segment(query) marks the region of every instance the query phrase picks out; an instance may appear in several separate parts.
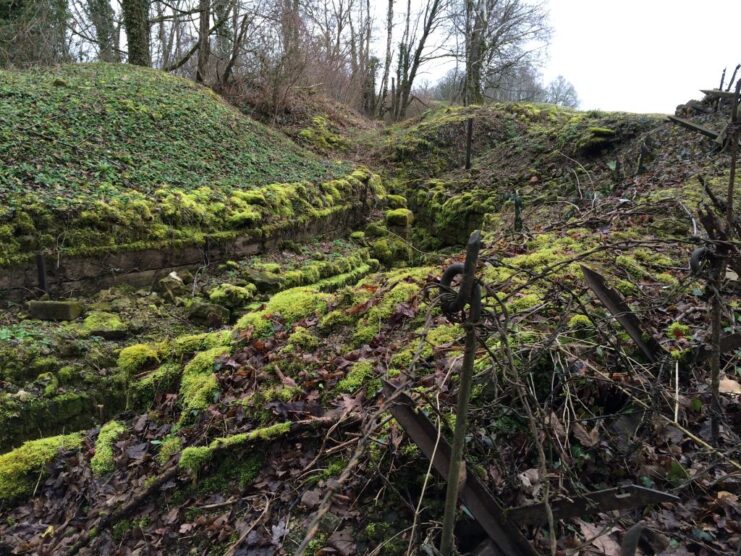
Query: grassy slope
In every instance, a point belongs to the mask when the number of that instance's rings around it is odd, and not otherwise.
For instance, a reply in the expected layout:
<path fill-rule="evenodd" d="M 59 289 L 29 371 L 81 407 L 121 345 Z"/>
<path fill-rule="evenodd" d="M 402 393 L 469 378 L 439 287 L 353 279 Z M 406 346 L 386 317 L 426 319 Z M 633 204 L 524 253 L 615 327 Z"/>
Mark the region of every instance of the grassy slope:
<path fill-rule="evenodd" d="M 0 199 L 5 201 L 15 193 L 38 192 L 49 202 L 63 204 L 87 201 L 89 196 L 108 196 L 125 193 L 128 188 L 148 194 L 165 184 L 189 190 L 202 186 L 247 188 L 269 183 L 324 179 L 337 172 L 338 168 L 310 154 L 263 125 L 242 116 L 209 91 L 190 82 L 155 70 L 122 65 L 86 64 L 65 66 L 52 70 L 0 72 L 0 163 Z"/>
<path fill-rule="evenodd" d="M 302 217 L 312 217 L 347 205 L 367 175 L 326 187 L 318 185 L 349 172 L 348 164 L 324 160 L 265 126 L 240 114 L 205 88 L 158 71 L 122 65 L 88 64 L 46 70 L 0 73 L 0 241 L 5 247 L 0 264 L 21 261 L 26 253 L 42 249 L 58 249 L 112 248 L 146 242 L 198 240 L 204 233 L 239 232 Z M 262 188 L 259 193 L 240 196 L 240 191 Z M 301 184 L 275 188 L 269 184 Z"/>

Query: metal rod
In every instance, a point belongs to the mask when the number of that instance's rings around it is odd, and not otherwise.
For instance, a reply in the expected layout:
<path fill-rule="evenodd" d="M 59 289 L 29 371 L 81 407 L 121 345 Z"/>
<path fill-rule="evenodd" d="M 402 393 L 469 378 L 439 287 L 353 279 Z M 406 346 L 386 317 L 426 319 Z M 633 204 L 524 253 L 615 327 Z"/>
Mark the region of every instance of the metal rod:
<path fill-rule="evenodd" d="M 475 272 L 480 246 L 480 233 L 478 230 L 472 233 L 468 243 L 462 282 L 455 305 L 462 309 L 467 301 L 471 306 L 465 322 L 466 334 L 464 356 L 456 408 L 456 421 L 453 439 L 450 467 L 448 475 L 445 508 L 440 549 L 442 556 L 452 556 L 454 545 L 454 530 L 460 484 L 466 480 L 461 474 L 467 424 L 467 413 L 473 378 L 475 356 L 477 345 L 476 324 L 480 317 L 481 301 L 480 287 L 475 281 Z"/>
<path fill-rule="evenodd" d="M 44 293 L 48 293 L 47 289 L 46 270 L 45 260 L 42 252 L 36 254 L 36 259 L 38 278 L 38 289 Z"/>

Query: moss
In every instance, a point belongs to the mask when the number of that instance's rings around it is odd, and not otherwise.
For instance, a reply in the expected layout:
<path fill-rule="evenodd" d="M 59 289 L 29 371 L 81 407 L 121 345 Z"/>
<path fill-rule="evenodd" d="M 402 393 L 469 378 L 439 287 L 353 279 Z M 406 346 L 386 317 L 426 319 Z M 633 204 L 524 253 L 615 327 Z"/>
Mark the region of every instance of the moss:
<path fill-rule="evenodd" d="M 113 451 L 113 445 L 117 440 L 126 430 L 123 424 L 114 420 L 107 423 L 101 427 L 95 446 L 95 453 L 90 462 L 91 468 L 95 474 L 102 475 L 111 472 L 115 466 Z"/>
<path fill-rule="evenodd" d="M 592 322 L 586 315 L 580 314 L 576 314 L 570 318 L 568 322 L 568 326 L 570 329 L 587 328 L 592 326 Z"/>
<path fill-rule="evenodd" d="M 409 209 L 403 208 L 396 209 L 390 210 L 385 213 L 386 223 L 390 226 L 403 227 L 407 227 L 411 226 L 414 220 L 414 215 Z"/>
<path fill-rule="evenodd" d="M 655 276 L 655 278 L 657 281 L 668 286 L 675 286 L 679 285 L 679 280 L 669 273 L 660 273 Z"/>
<path fill-rule="evenodd" d="M 82 435 L 77 433 L 30 441 L 10 452 L 0 456 L 0 500 L 9 501 L 25 497 L 32 494 L 35 486 L 43 475 L 46 465 L 52 461 L 60 451 L 79 448 L 82 442 Z"/>
<path fill-rule="evenodd" d="M 377 238 L 384 237 L 388 235 L 388 230 L 382 222 L 371 222 L 366 226 L 365 233 L 369 238 Z"/>
<path fill-rule="evenodd" d="M 189 412 L 195 410 L 202 410 L 215 401 L 215 398 L 219 391 L 217 379 L 214 370 L 217 359 L 229 353 L 230 347 L 217 347 L 196 354 L 190 362 L 185 366 L 181 380 L 180 393 L 180 399 L 184 417 Z"/>
<path fill-rule="evenodd" d="M 371 256 L 378 260 L 386 266 L 391 267 L 409 262 L 412 258 L 413 254 L 413 250 L 409 244 L 396 236 L 390 236 L 378 239 L 371 243 L 370 248 Z"/>
<path fill-rule="evenodd" d="M 139 407 L 143 408 L 149 406 L 156 398 L 159 393 L 172 392 L 176 390 L 178 381 L 181 374 L 181 367 L 178 363 L 168 362 L 136 382 L 130 383 L 128 395 L 133 407 Z"/>
<path fill-rule="evenodd" d="M 122 349 L 119 354 L 117 364 L 120 370 L 124 372 L 127 376 L 132 376 L 141 370 L 159 364 L 160 360 L 160 353 L 159 346 L 155 344 L 136 344 Z"/>
<path fill-rule="evenodd" d="M 80 330 L 82 336 L 95 335 L 107 337 L 112 339 L 126 333 L 127 327 L 116 314 L 99 311 L 89 313 L 83 322 Z"/>
<path fill-rule="evenodd" d="M 423 344 L 419 353 L 420 359 L 428 359 L 434 355 L 435 349 L 453 343 L 463 335 L 464 331 L 460 324 L 443 324 L 427 331 Z M 413 359 L 419 348 L 416 340 L 408 347 L 394 354 L 390 362 L 394 366 L 407 369 L 412 363 Z"/>
<path fill-rule="evenodd" d="M 180 453 L 182 449 L 182 440 L 177 436 L 173 435 L 167 437 L 161 442 L 159 451 L 157 455 L 157 461 L 162 465 L 164 465 L 172 459 L 176 455 Z"/>
<path fill-rule="evenodd" d="M 291 422 L 285 422 L 254 430 L 246 433 L 242 433 L 227 437 L 218 438 L 210 442 L 208 446 L 196 447 L 188 447 L 183 450 L 179 462 L 179 466 L 196 476 L 200 470 L 207 462 L 211 460 L 216 451 L 231 448 L 235 448 L 253 442 L 260 440 L 270 440 L 284 435 L 290 431 L 291 427 Z"/>
<path fill-rule="evenodd" d="M 672 322 L 668 327 L 666 333 L 667 337 L 671 339 L 676 340 L 690 337 L 691 331 L 690 327 L 681 323 L 677 322 Z"/>
<path fill-rule="evenodd" d="M 313 351 L 319 346 L 319 339 L 307 329 L 303 327 L 296 327 L 294 331 L 288 339 L 288 344 L 290 345 L 299 347 L 306 351 Z"/>
<path fill-rule="evenodd" d="M 401 195 L 389 194 L 385 197 L 389 207 L 392 209 L 407 208 L 407 198 Z"/>
<path fill-rule="evenodd" d="M 232 339 L 232 335 L 230 330 L 219 331 L 192 335 L 186 335 L 177 337 L 173 342 L 169 351 L 169 355 L 179 359 L 191 355 L 196 352 L 218 347 L 231 345 Z"/>
<path fill-rule="evenodd" d="M 634 283 L 628 280 L 621 279 L 616 282 L 615 287 L 622 295 L 626 296 L 638 294 L 640 290 Z"/>
<path fill-rule="evenodd" d="M 223 283 L 212 289 L 208 296 L 211 302 L 217 304 L 233 309 L 243 307 L 251 301 L 257 288 L 251 283 L 246 287 Z"/>
<path fill-rule="evenodd" d="M 647 270 L 633 257 L 628 255 L 618 255 L 615 260 L 616 265 L 622 268 L 635 278 L 642 278 L 647 276 L 648 274 Z"/>
<path fill-rule="evenodd" d="M 380 302 L 369 309 L 368 311 L 359 322 L 353 337 L 353 341 L 355 345 L 360 345 L 368 342 L 374 338 L 380 329 L 383 323 L 389 320 L 399 304 L 408 302 L 420 291 L 420 287 L 416 284 L 402 281 L 397 283 L 388 291 L 384 293 Z"/>
<path fill-rule="evenodd" d="M 506 304 L 509 311 L 513 313 L 522 312 L 533 308 L 544 302 L 540 295 L 533 293 L 529 293 L 514 298 Z"/>
<path fill-rule="evenodd" d="M 354 241 L 362 243 L 365 238 L 365 232 L 361 231 L 355 231 L 350 234 L 350 238 Z"/>
<path fill-rule="evenodd" d="M 373 364 L 369 361 L 363 360 L 355 363 L 344 378 L 337 383 L 337 390 L 340 392 L 352 393 L 366 386 L 369 391 L 374 392 L 380 388 L 380 381 L 377 379 Z"/>
<path fill-rule="evenodd" d="M 315 287 L 298 287 L 289 289 L 274 295 L 262 310 L 248 313 L 239 319 L 235 328 L 238 331 L 244 331 L 251 327 L 253 328 L 252 336 L 257 338 L 269 336 L 274 331 L 270 318 L 278 316 L 284 324 L 289 325 L 309 316 L 326 310 L 330 295 L 321 292 Z"/>

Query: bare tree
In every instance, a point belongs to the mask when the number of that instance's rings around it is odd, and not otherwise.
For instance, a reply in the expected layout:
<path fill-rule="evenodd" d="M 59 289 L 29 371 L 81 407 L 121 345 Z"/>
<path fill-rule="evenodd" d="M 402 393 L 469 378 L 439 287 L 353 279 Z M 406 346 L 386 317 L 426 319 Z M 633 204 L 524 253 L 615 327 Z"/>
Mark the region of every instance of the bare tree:
<path fill-rule="evenodd" d="M 573 108 L 578 107 L 579 103 L 578 97 L 575 89 L 573 85 L 561 75 L 559 75 L 548 85 L 547 92 L 546 101 L 550 103 Z"/>
<path fill-rule="evenodd" d="M 392 102 L 391 111 L 394 119 L 399 120 L 405 117 L 411 98 L 411 91 L 420 68 L 424 63 L 434 58 L 437 49 L 429 49 L 430 38 L 441 25 L 447 4 L 447 0 L 427 0 L 422 11 L 412 26 L 412 17 L 411 0 L 408 0 L 405 21 L 405 29 L 400 42 L 398 56 L 396 72 L 396 82 L 392 84 Z M 421 30 L 418 34 L 417 27 L 421 20 Z"/>

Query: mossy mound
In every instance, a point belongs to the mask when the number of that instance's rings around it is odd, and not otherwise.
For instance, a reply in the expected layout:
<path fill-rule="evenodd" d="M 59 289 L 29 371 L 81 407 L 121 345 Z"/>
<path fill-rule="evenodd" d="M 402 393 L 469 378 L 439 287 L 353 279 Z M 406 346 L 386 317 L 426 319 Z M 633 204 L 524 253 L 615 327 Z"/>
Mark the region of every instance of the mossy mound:
<path fill-rule="evenodd" d="M 46 249 L 59 253 L 90 254 L 103 251 L 201 243 L 208 237 L 216 239 L 251 234 L 259 238 L 282 225 L 292 226 L 367 202 L 380 188 L 367 171 L 352 172 L 348 164 L 324 161 L 272 130 L 238 113 L 207 89 L 156 70 L 125 65 L 87 64 L 40 70 L 1 72 L 0 94 L 5 100 L 0 107 L 0 212 L 0 238 L 4 247 L 0 265 L 27 260 L 30 252 Z"/>
<path fill-rule="evenodd" d="M 78 434 L 70 434 L 61 436 L 51 437 L 24 443 L 21 447 L 6 454 L 0 456 L 0 501 L 9 501 L 30 495 L 43 474 L 47 465 L 61 450 L 78 448 L 82 442 L 82 436 Z"/>

